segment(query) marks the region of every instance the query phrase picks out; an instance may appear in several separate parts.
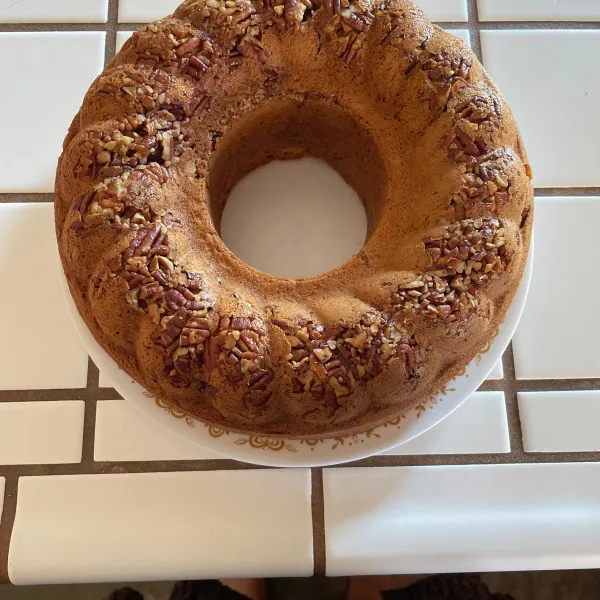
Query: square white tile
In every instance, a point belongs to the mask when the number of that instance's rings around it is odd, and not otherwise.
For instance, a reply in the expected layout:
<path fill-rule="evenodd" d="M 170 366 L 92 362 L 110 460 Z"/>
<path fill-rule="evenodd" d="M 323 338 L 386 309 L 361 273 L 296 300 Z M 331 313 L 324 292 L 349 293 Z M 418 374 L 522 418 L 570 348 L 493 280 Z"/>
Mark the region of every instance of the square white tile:
<path fill-rule="evenodd" d="M 466 22 L 468 19 L 467 4 L 467 0 L 415 0 L 415 3 L 423 9 L 433 21 L 446 22 Z"/>
<path fill-rule="evenodd" d="M 523 444 L 526 452 L 573 452 L 600 451 L 600 391 L 567 391 L 563 392 L 523 392 L 518 394 L 519 411 L 523 436 Z"/>
<path fill-rule="evenodd" d="M 145 23 L 161 19 L 173 13 L 182 2 L 179 0 L 120 0 L 119 5 L 119 22 L 124 23 Z"/>
<path fill-rule="evenodd" d="M 555 197 L 536 199 L 534 223 L 535 239 L 533 277 L 525 309 L 513 340 L 516 376 L 520 379 L 595 378 L 600 377 L 600 352 L 598 346 L 600 335 L 600 320 L 597 316 L 600 294 L 600 281 L 597 254 L 598 226 L 600 219 L 600 198 Z M 571 299 L 564 291 L 581 290 Z"/>
<path fill-rule="evenodd" d="M 40 402 L 0 402 L 0 465 L 77 463 L 81 461 L 84 417 L 84 401 L 42 401 Z"/>
<path fill-rule="evenodd" d="M 511 30 L 505 31 L 481 31 L 481 41 L 484 64 L 506 97 L 516 117 L 525 141 L 537 187 L 576 187 L 600 185 L 600 121 L 597 107 L 600 94 L 600 79 L 597 75 L 597 58 L 600 54 L 600 30 Z"/>
<path fill-rule="evenodd" d="M 10 32 L 0 34 L 0 76 L 3 82 L 10 82 L 10 93 L 0 94 L 0 114 L 5 116 L 3 127 L 5 142 L 0 147 L 0 193 L 53 192 L 57 161 L 69 126 L 78 109 L 89 86 L 103 68 L 105 34 L 101 32 Z"/>
<path fill-rule="evenodd" d="M 478 0 L 478 12 L 480 21 L 593 21 L 600 20 L 600 3 L 596 0 Z"/>
<path fill-rule="evenodd" d="M 4 258 L 3 282 L 8 286 L 0 297 L 0 328 L 2 335 L 0 346 L 0 389 L 15 390 L 80 388 L 86 387 L 88 358 L 71 323 L 59 282 L 59 269 L 55 238 L 53 205 L 49 203 L 6 203 L 0 205 L 0 253 Z"/>
<path fill-rule="evenodd" d="M 139 474 L 20 477 L 17 509 L 9 556 L 9 577 L 17 585 L 67 582 L 72 583 L 247 577 L 310 576 L 313 571 L 313 551 L 310 471 L 306 469 L 268 470 L 245 470 Z"/>
<path fill-rule="evenodd" d="M 600 533 L 600 511 L 597 506 L 600 493 L 600 463 L 565 463 L 559 464 L 488 465 L 423 467 L 325 469 L 324 474 L 325 523 L 327 575 L 333 576 L 411 573 L 456 573 L 501 570 L 513 571 L 528 570 L 597 568 Z"/>
<path fill-rule="evenodd" d="M 510 443 L 504 396 L 503 392 L 476 392 L 448 417 L 431 429 L 418 437 L 387 452 L 388 455 L 420 455 L 505 453 L 510 452 Z"/>
<path fill-rule="evenodd" d="M 97 401 L 94 461 L 154 461 L 220 459 L 224 457 L 194 444 L 152 422 L 124 400 Z"/>
<path fill-rule="evenodd" d="M 0 0 L 0 23 L 103 23 L 107 21 L 108 0 L 62 0 L 58 1 L 40 0 Z"/>
<path fill-rule="evenodd" d="M 116 42 L 116 52 L 119 52 L 126 41 L 133 35 L 134 31 L 119 31 L 118 33 L 117 31 Z"/>

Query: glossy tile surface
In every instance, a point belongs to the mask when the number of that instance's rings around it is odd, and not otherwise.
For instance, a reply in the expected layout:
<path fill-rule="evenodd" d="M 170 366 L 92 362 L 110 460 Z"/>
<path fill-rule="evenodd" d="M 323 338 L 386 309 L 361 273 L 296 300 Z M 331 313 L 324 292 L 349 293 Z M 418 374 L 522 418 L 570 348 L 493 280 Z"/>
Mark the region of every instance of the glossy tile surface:
<path fill-rule="evenodd" d="M 77 463 L 81 461 L 84 414 L 84 401 L 59 401 L 47 402 L 0 402 L 0 465 Z"/>
<path fill-rule="evenodd" d="M 520 420 L 523 433 L 523 445 L 526 452 L 591 452 L 600 451 L 600 391 L 547 392 L 522 392 L 518 394 Z"/>
<path fill-rule="evenodd" d="M 506 31 L 481 31 L 481 42 L 484 64 L 506 97 L 519 123 L 525 142 L 537 187 L 576 187 L 600 185 L 600 122 L 597 111 L 597 101 L 600 96 L 600 79 L 596 75 L 596 59 L 600 52 L 600 30 L 506 30 Z"/>
<path fill-rule="evenodd" d="M 367 574 L 425 573 L 491 571 L 499 566 L 508 571 L 562 568 L 595 568 L 599 567 L 600 513 L 598 498 L 600 491 L 600 463 L 565 463 L 541 465 L 500 465 L 327 469 L 324 473 L 327 573 L 331 576 Z"/>
<path fill-rule="evenodd" d="M 309 576 L 313 570 L 309 471 L 289 469 L 135 474 L 32 477 L 20 478 L 16 519 L 10 548 L 9 565 L 11 581 L 17 584 L 135 580 L 194 579 L 214 577 Z"/>
<path fill-rule="evenodd" d="M 108 0 L 0 0 L 0 23 L 105 23 L 107 18 Z"/>
<path fill-rule="evenodd" d="M 467 21 L 468 17 L 467 6 L 466 0 L 416 0 L 415 3 L 423 9 L 433 21 L 446 22 L 453 22 L 451 21 L 462 22 Z"/>
<path fill-rule="evenodd" d="M 95 461 L 142 461 L 218 459 L 222 456 L 204 449 L 153 423 L 124 400 L 109 400 L 97 402 L 94 456 Z"/>
<path fill-rule="evenodd" d="M 154 21 L 162 18 L 173 13 L 177 7 L 181 4 L 181 0 L 120 0 L 119 5 L 119 22 L 126 23 L 142 23 Z"/>
<path fill-rule="evenodd" d="M 10 93 L 0 94 L 0 114 L 6 115 L 3 130 L 8 143 L 0 144 L 0 193 L 53 192 L 57 161 L 70 123 L 80 107 L 83 96 L 97 75 L 101 72 L 104 62 L 104 32 L 72 32 L 0 33 L 0 72 L 3 81 L 10 81 Z"/>
<path fill-rule="evenodd" d="M 600 21 L 600 3 L 596 0 L 478 0 L 479 20 L 484 21 Z"/>
<path fill-rule="evenodd" d="M 533 277 L 527 303 L 513 341 L 516 376 L 521 379 L 600 378 L 600 354 L 598 350 L 600 335 L 600 320 L 595 317 L 600 295 L 600 280 L 597 263 L 597 224 L 600 219 L 600 198 L 571 197 L 539 198 L 535 209 L 535 253 Z M 574 285 L 583 285 L 585 292 L 577 294 L 575 302 L 570 302 L 559 292 Z"/>
<path fill-rule="evenodd" d="M 18 390 L 84 388 L 87 382 L 87 368 L 88 358 L 70 321 L 59 283 L 59 270 L 54 229 L 53 205 L 49 203 L 11 204 L 0 204 L 0 252 L 4 258 L 4 280 L 9 282 L 11 292 L 0 294 L 0 328 L 2 332 L 2 342 L 0 346 L 0 390 Z"/>

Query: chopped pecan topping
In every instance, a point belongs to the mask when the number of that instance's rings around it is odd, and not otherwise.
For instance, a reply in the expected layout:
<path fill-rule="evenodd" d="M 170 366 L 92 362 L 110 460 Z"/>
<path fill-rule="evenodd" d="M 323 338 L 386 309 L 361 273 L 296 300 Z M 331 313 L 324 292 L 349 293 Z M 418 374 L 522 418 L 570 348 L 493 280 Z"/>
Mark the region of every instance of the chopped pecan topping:
<path fill-rule="evenodd" d="M 487 95 L 479 94 L 457 103 L 452 109 L 456 116 L 464 120 L 477 125 L 496 122 L 501 114 L 501 105 L 496 93 L 490 89 Z"/>
<path fill-rule="evenodd" d="M 449 146 L 448 153 L 449 158 L 458 162 L 470 163 L 475 162 L 477 157 L 484 155 L 486 151 L 486 147 L 484 141 L 473 139 L 471 136 L 458 126 L 456 126 L 453 139 Z"/>
<path fill-rule="evenodd" d="M 259 408 L 265 405 L 272 392 L 268 387 L 274 376 L 269 364 L 266 346 L 266 332 L 257 316 L 219 316 L 214 307 L 214 300 L 205 292 L 201 275 L 181 270 L 171 255 L 168 237 L 169 229 L 163 222 L 154 222 L 140 228 L 125 250 L 109 264 L 112 274 L 128 283 L 130 301 L 147 313 L 157 326 L 152 338 L 153 342 L 164 349 L 166 374 L 171 384 L 176 387 L 184 387 L 205 382 L 213 370 L 218 368 L 233 387 L 246 386 L 243 397 L 248 406 Z"/>
<path fill-rule="evenodd" d="M 392 311 L 408 311 L 425 313 L 435 320 L 440 319 L 452 321 L 466 318 L 472 314 L 478 304 L 477 289 L 484 286 L 501 275 L 505 270 L 510 258 L 505 245 L 505 229 L 501 220 L 493 218 L 465 219 L 446 227 L 442 234 L 424 240 L 426 250 L 432 262 L 429 273 L 399 287 L 391 297 Z"/>
<path fill-rule="evenodd" d="M 309 0 L 276 0 L 276 1 L 272 8 L 277 17 L 282 17 L 286 25 L 291 26 L 299 26 L 303 21 L 307 21 L 313 14 L 313 3 Z"/>
<path fill-rule="evenodd" d="M 351 394 L 359 382 L 366 382 L 378 376 L 393 359 L 402 361 L 408 378 L 416 377 L 418 368 L 419 352 L 415 339 L 393 320 L 380 313 L 371 313 L 364 316 L 354 328 L 342 323 L 328 327 L 308 321 L 300 322 L 294 326 L 284 323 L 274 322 L 286 332 L 290 348 L 287 359 L 293 374 L 293 390 L 297 393 L 309 392 L 316 399 L 332 410 L 344 404 L 344 398 Z"/>
<path fill-rule="evenodd" d="M 75 222 L 72 227 L 81 235 L 84 231 L 87 223 L 94 217 L 101 217 L 123 230 L 137 229 L 156 219 L 157 215 L 147 205 L 141 206 L 133 201 L 134 196 L 133 187 L 135 182 L 164 184 L 174 176 L 172 170 L 152 162 L 150 165 L 139 166 L 132 170 L 127 170 L 117 177 L 109 178 L 98 184 L 74 205 L 74 211 L 79 214 L 80 220 Z M 168 214 L 164 217 L 168 219 L 173 216 Z"/>
<path fill-rule="evenodd" d="M 378 12 L 369 7 L 368 3 L 356 3 L 344 0 L 323 3 L 323 8 L 331 14 L 331 19 L 324 29 L 325 35 L 334 42 L 338 50 L 341 61 L 348 65 L 354 62 L 360 55 L 365 47 L 366 36 Z"/>
<path fill-rule="evenodd" d="M 141 114 L 148 118 L 157 113 L 162 112 L 170 120 L 185 122 L 207 104 L 208 96 L 201 86 L 197 86 L 191 98 L 185 98 L 171 97 L 172 89 L 171 85 L 172 75 L 156 68 L 147 76 L 136 73 L 130 73 L 124 78 L 120 88 L 121 93 L 135 101 L 136 114 Z M 120 90 L 115 88 L 113 95 Z"/>
<path fill-rule="evenodd" d="M 463 219 L 468 217 L 477 216 L 476 212 L 496 213 L 508 203 L 511 183 L 507 173 L 507 165 L 510 158 L 509 152 L 502 148 L 498 148 L 466 164 L 465 171 L 462 178 L 462 186 L 457 197 L 453 198 L 451 202 L 457 219 Z"/>
<path fill-rule="evenodd" d="M 461 55 L 453 56 L 444 50 L 434 54 L 426 49 L 426 43 L 419 48 L 409 54 L 410 61 L 405 70 L 405 76 L 410 77 L 419 71 L 426 74 L 432 88 L 429 100 L 430 110 L 440 109 L 445 112 L 454 90 L 466 86 L 472 66 L 471 57 Z"/>
<path fill-rule="evenodd" d="M 246 35 L 238 41 L 236 48 L 239 53 L 244 56 L 255 59 L 263 63 L 264 63 L 268 60 L 269 56 L 267 52 L 257 38 L 249 35 Z"/>
<path fill-rule="evenodd" d="M 451 85 L 459 79 L 467 80 L 472 66 L 471 58 L 464 56 L 452 57 L 443 50 L 437 54 L 432 54 L 426 51 L 420 53 L 418 57 L 420 67 L 427 75 L 429 79 L 433 82 L 442 84 Z"/>
<path fill-rule="evenodd" d="M 184 133 L 182 127 L 188 121 L 177 121 L 175 115 L 164 107 L 149 117 L 139 114 L 123 118 L 112 132 L 99 131 L 88 154 L 81 158 L 78 173 L 79 177 L 88 178 L 95 178 L 99 175 L 114 175 L 139 166 L 153 163 L 168 168 L 177 160 L 186 149 L 194 145 L 189 133 Z"/>
<path fill-rule="evenodd" d="M 205 72 L 212 66 L 215 56 L 214 42 L 206 32 L 180 24 L 174 23 L 165 28 L 161 29 L 155 24 L 149 26 L 150 31 L 163 34 L 168 42 L 168 48 L 163 50 L 158 54 L 156 50 L 146 48 L 138 57 L 138 64 L 150 66 L 161 70 L 168 74 L 180 73 L 188 75 L 196 80 L 200 80 Z"/>

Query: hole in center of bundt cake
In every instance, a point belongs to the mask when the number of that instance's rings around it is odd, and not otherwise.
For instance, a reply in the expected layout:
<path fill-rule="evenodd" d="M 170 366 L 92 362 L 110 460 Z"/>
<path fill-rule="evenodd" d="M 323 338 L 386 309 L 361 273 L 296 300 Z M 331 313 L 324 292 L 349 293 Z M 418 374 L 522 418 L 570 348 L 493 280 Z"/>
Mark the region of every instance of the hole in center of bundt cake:
<path fill-rule="evenodd" d="M 242 260 L 261 271 L 280 276 L 296 278 L 313 276 L 331 270 L 347 261 L 363 247 L 367 231 L 367 220 L 363 205 L 356 193 L 338 173 L 321 160 L 312 157 L 291 161 L 274 161 L 251 172 L 235 186 L 230 195 L 224 210 L 221 222 L 221 236 L 226 245 Z"/>
<path fill-rule="evenodd" d="M 386 193 L 385 169 L 376 145 L 364 128 L 334 100 L 306 100 L 287 99 L 267 102 L 235 121 L 227 131 L 216 133 L 208 180 L 211 214 L 215 227 L 225 243 L 238 257 L 259 270 L 284 277 L 297 278 L 318 275 L 343 264 L 360 250 L 377 225 Z"/>

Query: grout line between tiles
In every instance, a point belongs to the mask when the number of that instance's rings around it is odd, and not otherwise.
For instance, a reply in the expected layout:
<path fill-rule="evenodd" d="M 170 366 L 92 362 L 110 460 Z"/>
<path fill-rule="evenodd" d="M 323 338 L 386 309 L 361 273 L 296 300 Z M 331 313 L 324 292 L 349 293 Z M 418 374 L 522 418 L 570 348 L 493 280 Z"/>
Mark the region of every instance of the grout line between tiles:
<path fill-rule="evenodd" d="M 493 30 L 565 30 L 584 30 L 597 31 L 600 27 L 600 22 L 588 21 L 590 22 L 562 21 L 531 21 L 527 22 L 523 21 L 507 22 L 483 22 L 479 21 L 479 28 L 486 31 Z M 467 0 L 473 2 L 476 0 Z"/>
<path fill-rule="evenodd" d="M 88 370 L 87 389 L 90 393 L 90 397 L 85 400 L 82 447 L 82 465 L 91 470 L 93 469 L 95 440 L 96 416 L 99 374 L 99 370 L 90 358 L 88 358 Z"/>
<path fill-rule="evenodd" d="M 563 196 L 583 197 L 590 196 L 600 196 L 600 187 L 572 187 L 568 188 L 534 188 L 535 198 Z"/>
<path fill-rule="evenodd" d="M 119 0 L 108 0 L 107 34 L 105 45 L 105 66 L 109 64 L 109 63 L 115 55 L 116 47 L 117 26 L 118 20 Z"/>
<path fill-rule="evenodd" d="M 18 479 L 16 475 L 6 476 L 5 484 L 4 501 L 2 515 L 0 522 L 0 584 L 5 583 L 10 583 L 8 572 L 8 561 L 10 544 L 16 512 L 17 505 Z"/>
<path fill-rule="evenodd" d="M 198 472 L 220 470 L 250 470 L 271 469 L 268 467 L 240 462 L 229 459 L 207 459 L 205 460 L 179 460 L 157 461 L 125 461 L 121 462 L 105 461 L 91 462 L 90 464 L 78 463 L 36 465 L 38 464 L 10 465 L 0 465 L 0 477 L 20 477 L 88 475 L 133 474 L 176 472 Z"/>
<path fill-rule="evenodd" d="M 23 33 L 42 32 L 67 32 L 90 31 L 105 32 L 109 30 L 109 23 L 13 23 L 0 23 L 0 33 L 25 32 Z"/>
<path fill-rule="evenodd" d="M 91 389 L 91 388 L 70 389 L 40 390 L 0 390 L 0 403 L 9 402 L 25 402 L 48 401 L 75 400 L 91 401 L 120 399 L 121 397 L 115 390 L 106 388 Z"/>
<path fill-rule="evenodd" d="M 517 398 L 514 358 L 511 342 L 503 356 L 503 366 L 505 386 L 505 401 L 509 433 L 510 444 L 511 452 L 523 455 L 523 447 L 521 426 Z"/>
<path fill-rule="evenodd" d="M 525 453 L 513 452 L 509 453 L 456 455 L 449 454 L 441 455 L 379 455 L 349 463 L 327 467 L 328 468 L 361 467 L 409 467 L 446 466 L 450 467 L 480 465 L 505 465 L 534 464 L 538 465 L 564 463 L 593 462 L 600 462 L 600 452 L 579 452 Z"/>
<path fill-rule="evenodd" d="M 471 48 L 481 63 L 482 60 L 481 45 L 479 30 L 477 0 L 467 0 L 468 20 L 468 28 L 470 35 L 470 40 Z"/>
<path fill-rule="evenodd" d="M 94 475 L 147 474 L 151 473 L 225 471 L 263 470 L 273 468 L 227 459 L 209 459 L 205 460 L 127 461 L 118 462 L 114 461 L 95 462 L 90 469 L 81 463 L 41 465 L 8 465 L 0 466 L 0 476 L 7 479 L 20 477 Z M 327 468 L 366 467 L 394 467 L 461 466 L 484 465 L 555 464 L 586 462 L 600 462 L 600 450 L 591 452 L 553 452 L 549 453 L 535 452 L 520 452 L 485 454 L 388 455 L 378 455 L 348 463 L 328 466 Z M 320 501 L 318 501 L 316 514 L 317 524 L 313 535 L 318 537 L 313 543 L 316 547 L 315 562 L 321 564 L 322 544 L 318 541 L 320 535 L 324 535 L 324 519 L 319 513 Z M 314 489 L 311 495 L 311 505 L 314 511 L 315 494 Z M 322 495 L 322 480 L 317 479 L 317 485 L 321 485 L 321 491 L 315 492 Z M 314 468 L 313 472 L 323 470 Z"/>
<path fill-rule="evenodd" d="M 514 386 L 517 392 L 544 392 L 561 391 L 559 392 L 600 390 L 600 378 L 581 378 L 579 379 L 547 379 L 525 380 L 515 379 Z"/>
<path fill-rule="evenodd" d="M 47 202 L 54 202 L 54 193 L 0 193 L 0 203 L 24 203 Z"/>
<path fill-rule="evenodd" d="M 315 574 L 325 574 L 326 570 L 326 554 L 325 531 L 324 502 L 323 475 L 323 468 L 311 468 L 311 498 L 313 533 L 313 550 L 314 570 Z"/>

